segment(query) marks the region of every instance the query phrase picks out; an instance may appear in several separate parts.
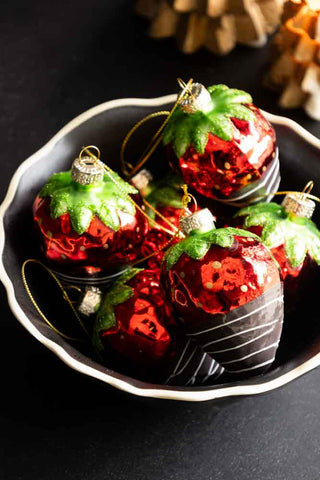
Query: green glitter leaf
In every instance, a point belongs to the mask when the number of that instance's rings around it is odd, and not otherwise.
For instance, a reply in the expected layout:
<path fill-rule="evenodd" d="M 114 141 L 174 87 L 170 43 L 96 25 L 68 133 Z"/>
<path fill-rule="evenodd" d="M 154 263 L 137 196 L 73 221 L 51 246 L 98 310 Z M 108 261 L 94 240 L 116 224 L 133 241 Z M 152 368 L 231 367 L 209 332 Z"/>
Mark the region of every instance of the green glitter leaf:
<path fill-rule="evenodd" d="M 178 175 L 173 174 L 169 174 L 163 178 L 159 181 L 152 184 L 151 187 L 151 192 L 146 198 L 147 202 L 154 208 L 156 209 L 160 207 L 171 207 L 179 209 L 183 207 L 182 202 L 183 192 L 181 188 L 184 182 L 182 180 Z M 147 213 L 153 220 L 155 217 L 155 212 L 151 209 L 147 207 Z"/>
<path fill-rule="evenodd" d="M 40 192 L 40 197 L 50 197 L 50 213 L 52 218 L 55 219 L 66 213 L 70 214 L 70 219 L 73 230 L 79 234 L 83 234 L 87 230 L 94 215 L 97 215 L 104 224 L 116 232 L 120 226 L 118 211 L 135 214 L 135 208 L 127 194 L 137 193 L 137 190 L 131 185 L 127 183 L 114 172 L 105 175 L 103 181 L 96 185 L 83 186 L 73 181 L 71 177 L 71 171 L 66 171 L 52 175 Z M 116 180 L 117 186 L 112 180 Z"/>
<path fill-rule="evenodd" d="M 195 260 L 198 260 L 204 257 L 210 248 L 211 244 L 211 242 L 205 240 L 200 237 L 195 237 L 191 239 L 193 240 L 185 243 L 184 253 Z"/>
<path fill-rule="evenodd" d="M 166 267 L 169 271 L 180 258 L 182 254 L 185 254 L 191 258 L 197 260 L 204 258 L 204 257 L 212 245 L 217 245 L 224 248 L 230 248 L 233 244 L 235 240 L 234 236 L 244 236 L 254 238 L 260 241 L 259 237 L 252 233 L 244 230 L 228 227 L 229 228 L 214 229 L 204 233 L 195 233 L 185 238 L 185 239 L 169 248 L 165 255 Z"/>
<path fill-rule="evenodd" d="M 115 315 L 114 307 L 125 302 L 133 296 L 134 292 L 132 288 L 125 284 L 130 280 L 139 272 L 143 269 L 135 268 L 131 268 L 124 273 L 119 279 L 115 281 L 111 288 L 107 292 L 97 313 L 93 328 L 92 341 L 94 347 L 99 351 L 103 350 L 103 345 L 101 339 L 101 332 L 116 326 L 117 323 Z"/>
<path fill-rule="evenodd" d="M 282 206 L 272 202 L 273 203 L 261 203 L 244 208 L 237 213 L 236 217 L 244 217 L 244 227 L 249 228 L 253 226 L 262 226 L 261 238 L 266 247 L 273 248 L 284 244 L 286 254 L 292 267 L 299 267 L 304 261 L 308 253 L 320 266 L 320 232 L 315 224 L 309 219 L 297 216 L 291 213 L 287 213 Z"/>
<path fill-rule="evenodd" d="M 170 119 L 164 131 L 163 140 L 164 145 L 172 144 L 175 154 L 179 159 L 191 145 L 199 154 L 204 153 L 208 138 L 209 133 L 213 134 L 226 141 L 232 140 L 234 133 L 234 126 L 230 118 L 235 118 L 247 121 L 255 121 L 255 115 L 250 109 L 243 105 L 252 103 L 252 97 L 247 93 L 243 91 L 229 88 L 225 85 L 215 85 L 208 88 L 212 102 L 212 107 L 210 111 L 206 112 L 201 111 L 190 114 L 183 112 L 182 108 L 177 108 Z"/>

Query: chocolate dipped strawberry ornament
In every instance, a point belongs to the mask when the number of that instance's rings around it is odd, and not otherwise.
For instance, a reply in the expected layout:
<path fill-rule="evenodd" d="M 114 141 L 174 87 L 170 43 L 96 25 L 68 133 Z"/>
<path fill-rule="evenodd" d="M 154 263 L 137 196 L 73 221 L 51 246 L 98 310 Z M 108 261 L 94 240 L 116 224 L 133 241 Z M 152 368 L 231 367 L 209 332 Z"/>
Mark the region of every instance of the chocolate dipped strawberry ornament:
<path fill-rule="evenodd" d="M 284 288 L 286 308 L 289 309 L 299 298 L 298 292 L 305 287 L 319 270 L 320 262 L 320 231 L 311 219 L 315 208 L 315 202 L 303 193 L 289 193 L 285 197 L 281 205 L 274 203 L 259 203 L 240 210 L 236 215 L 244 229 L 252 231 L 260 236 L 264 244 L 269 247 L 280 266 L 282 278 L 284 282 Z"/>
<path fill-rule="evenodd" d="M 142 269 L 132 268 L 123 274 L 106 293 L 96 317 L 93 332 L 93 345 L 100 353 L 104 352 L 105 357 L 109 365 L 116 369 L 123 367 L 125 372 L 143 379 L 155 380 L 172 385 L 198 384 L 212 382 L 223 372 L 223 368 L 211 360 L 192 340 L 180 337 L 173 338 L 174 325 L 171 308 L 164 299 L 159 284 L 159 269 Z"/>
<path fill-rule="evenodd" d="M 86 277 L 103 273 L 111 274 L 122 269 L 137 258 L 139 248 L 149 228 L 147 220 L 137 208 L 129 195 L 138 193 L 136 189 L 121 179 L 116 173 L 109 169 L 105 171 L 105 166 L 98 158 L 91 155 L 82 156 L 83 150 L 73 163 L 71 170 L 54 174 L 49 179 L 35 199 L 33 207 L 34 222 L 41 241 L 42 250 L 47 260 L 56 270 L 64 273 L 71 277 L 82 276 Z"/>
<path fill-rule="evenodd" d="M 283 303 L 282 286 L 277 265 L 270 253 L 257 236 L 247 231 L 231 228 L 215 229 L 212 215 L 208 209 L 203 209 L 180 221 L 186 238 L 170 248 L 166 253 L 162 267 L 161 280 L 166 297 L 181 321 L 181 330 L 224 367 L 227 372 L 248 376 L 261 373 L 267 369 L 273 362 L 281 334 L 283 318 Z"/>
<path fill-rule="evenodd" d="M 163 142 L 170 152 L 169 161 L 182 177 L 184 182 L 201 194 L 227 204 L 238 206 L 244 206 L 256 200 L 259 195 L 277 190 L 280 181 L 278 152 L 276 146 L 276 138 L 274 130 L 268 121 L 253 103 L 250 95 L 243 91 L 229 88 L 225 85 L 216 85 L 206 88 L 202 84 L 195 83 L 185 86 L 184 92 L 164 131 Z"/>

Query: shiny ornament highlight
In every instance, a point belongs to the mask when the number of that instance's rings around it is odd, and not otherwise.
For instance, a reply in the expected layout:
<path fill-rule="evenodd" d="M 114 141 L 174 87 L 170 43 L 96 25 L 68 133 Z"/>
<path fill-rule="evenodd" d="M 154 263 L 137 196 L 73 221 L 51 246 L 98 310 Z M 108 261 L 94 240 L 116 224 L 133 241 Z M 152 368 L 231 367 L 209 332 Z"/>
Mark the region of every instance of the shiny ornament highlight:
<path fill-rule="evenodd" d="M 33 210 L 34 223 L 41 242 L 42 251 L 49 263 L 57 269 L 72 275 L 89 276 L 105 272 L 110 274 L 122 269 L 136 259 L 138 255 L 138 251 L 149 228 L 148 221 L 136 208 L 129 195 L 137 193 L 136 189 L 122 180 L 115 172 L 101 176 L 100 160 L 98 166 L 92 161 L 90 174 L 90 165 L 86 163 L 86 172 L 79 172 L 79 158 L 73 163 L 73 170 L 55 174 L 51 176 L 34 201 Z"/>
<path fill-rule="evenodd" d="M 270 253 L 257 236 L 249 232 L 232 228 L 214 229 L 208 221 L 207 231 L 194 231 L 185 239 L 170 248 L 166 254 L 161 273 L 161 281 L 166 297 L 182 324 L 182 330 L 189 335 L 210 355 L 221 363 L 227 371 L 249 375 L 259 373 L 271 364 L 280 338 L 283 316 L 283 296 L 278 267 Z M 227 350 L 229 353 L 221 359 L 213 351 Z M 261 348 L 266 348 L 265 353 L 259 355 Z M 243 358 L 243 365 L 241 369 L 238 362 Z"/>
<path fill-rule="evenodd" d="M 164 133 L 163 142 L 168 149 L 170 161 L 174 169 L 178 171 L 185 183 L 204 196 L 232 204 L 240 203 L 247 204 L 255 200 L 258 194 L 271 192 L 278 188 L 280 182 L 275 133 L 273 128 L 257 107 L 253 105 L 251 96 L 247 93 L 236 89 L 230 89 L 224 85 L 216 85 L 208 88 L 211 99 L 207 109 L 202 107 L 188 114 L 183 106 L 178 106 L 168 123 Z"/>

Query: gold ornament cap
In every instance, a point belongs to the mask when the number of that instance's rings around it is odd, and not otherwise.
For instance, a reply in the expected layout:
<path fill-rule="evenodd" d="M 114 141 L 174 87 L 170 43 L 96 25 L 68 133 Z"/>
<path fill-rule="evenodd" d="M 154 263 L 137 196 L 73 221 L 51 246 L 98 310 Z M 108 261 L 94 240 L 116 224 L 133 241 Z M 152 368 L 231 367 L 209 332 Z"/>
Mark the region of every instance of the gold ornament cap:
<path fill-rule="evenodd" d="M 316 206 L 315 202 L 302 193 L 288 193 L 285 197 L 282 203 L 282 207 L 284 208 L 287 213 L 292 213 L 298 216 L 310 219 L 312 216 Z"/>
<path fill-rule="evenodd" d="M 188 216 L 184 217 L 180 220 L 180 225 L 181 229 L 185 235 L 189 235 L 192 231 L 197 231 L 200 233 L 204 233 L 211 230 L 215 228 L 215 218 L 207 207 L 194 213 Z"/>
<path fill-rule="evenodd" d="M 206 112 L 212 110 L 212 103 L 211 96 L 209 92 L 202 84 L 198 83 L 192 83 L 187 91 L 185 96 L 180 100 L 179 104 L 182 110 L 186 113 L 191 114 L 200 111 Z"/>
<path fill-rule="evenodd" d="M 150 171 L 146 169 L 142 169 L 142 170 L 132 177 L 131 180 L 132 185 L 140 191 L 146 189 L 149 185 L 153 179 L 153 175 Z"/>
<path fill-rule="evenodd" d="M 101 290 L 97 287 L 91 286 L 86 286 L 84 295 L 83 296 L 78 307 L 78 311 L 84 315 L 87 316 L 93 315 L 97 310 L 101 302 L 102 298 L 102 294 Z"/>
<path fill-rule="evenodd" d="M 104 177 L 104 164 L 99 160 L 100 156 L 100 152 L 99 148 L 93 145 L 82 148 L 78 158 L 75 159 L 72 165 L 71 172 L 72 180 L 84 186 L 87 185 L 93 185 L 102 181 Z M 98 154 L 93 154 L 90 150 L 95 150 Z M 84 152 L 88 155 L 82 156 Z"/>

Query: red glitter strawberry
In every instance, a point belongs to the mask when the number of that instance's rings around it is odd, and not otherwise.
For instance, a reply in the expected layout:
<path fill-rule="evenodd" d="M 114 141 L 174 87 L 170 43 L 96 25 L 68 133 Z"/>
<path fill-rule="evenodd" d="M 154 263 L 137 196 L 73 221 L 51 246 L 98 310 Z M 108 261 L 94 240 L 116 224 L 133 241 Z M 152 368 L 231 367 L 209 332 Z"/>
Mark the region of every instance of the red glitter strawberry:
<path fill-rule="evenodd" d="M 172 385 L 200 385 L 204 383 L 209 384 L 221 375 L 224 369 L 206 355 L 193 341 L 182 336 L 175 336 L 176 330 L 176 325 L 172 315 L 172 309 L 166 302 L 162 294 L 159 283 L 159 269 L 142 269 L 132 268 L 116 281 L 106 294 L 97 315 L 93 331 L 93 346 L 103 354 L 108 366 L 143 379 L 162 382 Z"/>
<path fill-rule="evenodd" d="M 181 188 L 183 183 L 181 178 L 174 174 L 170 174 L 155 182 L 150 183 L 148 188 L 149 192 L 145 198 L 146 202 L 146 211 L 151 219 L 156 221 L 156 225 L 150 222 L 150 230 L 145 237 L 141 249 L 141 253 L 142 257 L 148 256 L 156 251 L 160 248 L 168 243 L 179 226 L 179 220 L 184 210 L 182 202 L 183 192 Z M 160 251 L 157 255 L 155 255 L 148 260 L 148 264 L 151 268 L 156 267 L 160 267 L 164 252 Z M 156 215 L 155 210 L 160 214 Z M 177 241 L 174 238 L 173 242 Z"/>
<path fill-rule="evenodd" d="M 295 304 L 299 297 L 298 292 L 302 292 L 319 269 L 320 263 L 320 231 L 311 219 L 316 204 L 302 194 L 293 193 L 287 195 L 281 205 L 274 203 L 259 203 L 240 210 L 236 215 L 243 227 L 261 236 L 263 243 L 269 247 L 280 266 L 284 287 L 286 308 L 289 309 Z"/>
<path fill-rule="evenodd" d="M 257 236 L 244 230 L 229 228 L 215 229 L 208 210 L 202 210 L 183 220 L 182 225 L 187 237 L 183 240 L 170 248 L 166 254 L 162 269 L 162 283 L 166 296 L 183 325 L 182 329 L 196 341 L 209 354 L 230 372 L 247 374 L 260 373 L 272 363 L 280 337 L 283 317 L 283 298 L 278 266 L 268 250 Z"/>
<path fill-rule="evenodd" d="M 170 312 L 163 299 L 159 286 L 159 274 L 155 271 L 132 268 L 118 279 L 105 296 L 96 318 L 93 340 L 96 348 L 101 351 L 105 348 L 118 353 L 133 362 L 137 368 L 149 367 L 160 360 L 166 353 L 170 344 L 170 336 L 165 326 L 169 322 Z"/>
<path fill-rule="evenodd" d="M 51 264 L 69 274 L 82 274 L 89 275 L 103 272 L 112 273 L 136 259 L 139 253 L 139 248 L 149 228 L 147 219 L 136 209 L 128 194 L 138 193 L 136 189 L 122 180 L 115 172 L 105 173 L 103 162 L 89 157 L 75 159 L 72 170 L 55 174 L 51 177 L 35 199 L 33 210 L 34 220 L 37 230 L 40 235 L 42 249 L 46 258 Z"/>
<path fill-rule="evenodd" d="M 240 201 L 245 204 L 252 202 L 257 193 L 269 193 L 277 188 L 280 180 L 279 173 L 279 167 L 276 148 L 276 138 L 274 130 L 262 113 L 252 102 L 251 95 L 241 90 L 231 89 L 224 85 L 215 85 L 207 89 L 201 84 L 193 83 L 188 95 L 181 101 L 169 121 L 164 133 L 163 142 L 170 150 L 170 160 L 174 168 L 181 174 L 183 181 L 202 195 L 229 203 L 236 203 Z"/>

